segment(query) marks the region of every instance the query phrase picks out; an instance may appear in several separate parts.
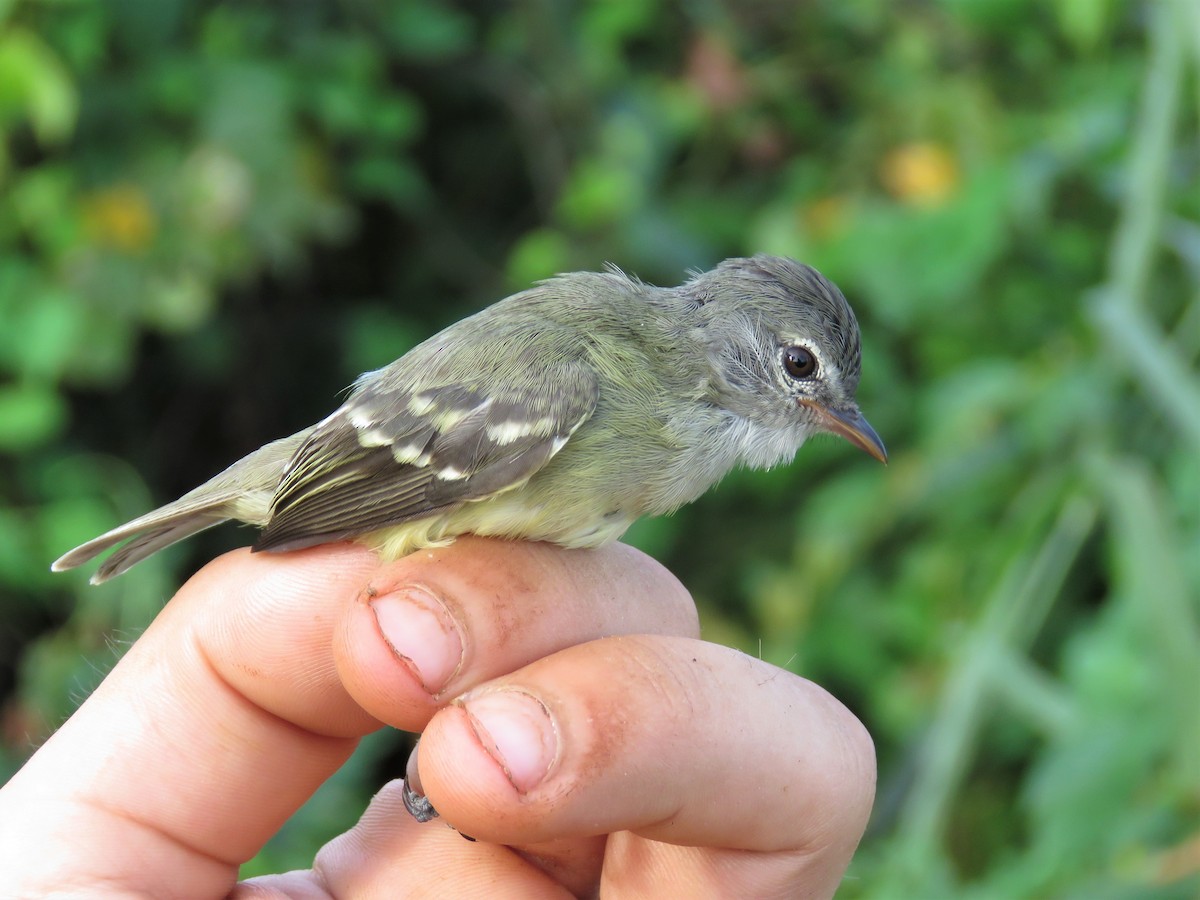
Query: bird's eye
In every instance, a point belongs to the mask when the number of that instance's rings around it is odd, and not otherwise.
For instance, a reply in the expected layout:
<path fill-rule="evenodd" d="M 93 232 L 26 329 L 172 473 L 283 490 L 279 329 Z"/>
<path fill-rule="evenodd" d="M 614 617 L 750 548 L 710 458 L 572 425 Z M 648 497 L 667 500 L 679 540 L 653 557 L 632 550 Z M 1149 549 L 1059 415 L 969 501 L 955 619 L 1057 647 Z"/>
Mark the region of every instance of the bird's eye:
<path fill-rule="evenodd" d="M 801 346 L 791 346 L 784 349 L 783 354 L 784 367 L 789 375 L 794 378 L 803 379 L 811 378 L 817 372 L 817 360 L 811 351 Z"/>

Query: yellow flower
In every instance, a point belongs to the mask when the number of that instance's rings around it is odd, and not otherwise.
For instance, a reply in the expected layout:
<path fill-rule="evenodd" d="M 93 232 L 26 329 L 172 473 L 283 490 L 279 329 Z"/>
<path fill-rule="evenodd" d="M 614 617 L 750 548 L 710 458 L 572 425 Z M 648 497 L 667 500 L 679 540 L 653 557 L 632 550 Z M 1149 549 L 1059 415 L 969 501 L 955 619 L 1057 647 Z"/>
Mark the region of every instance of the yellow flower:
<path fill-rule="evenodd" d="M 915 142 L 895 148 L 884 157 L 880 167 L 880 177 L 886 189 L 897 199 L 910 205 L 930 207 L 940 205 L 953 194 L 961 179 L 957 161 L 945 147 L 933 142 Z"/>
<path fill-rule="evenodd" d="M 84 197 L 81 204 L 84 227 L 90 238 L 97 243 L 113 247 L 128 252 L 138 252 L 146 248 L 153 238 L 156 230 L 156 218 L 145 192 L 133 184 L 119 184 L 92 192 Z"/>

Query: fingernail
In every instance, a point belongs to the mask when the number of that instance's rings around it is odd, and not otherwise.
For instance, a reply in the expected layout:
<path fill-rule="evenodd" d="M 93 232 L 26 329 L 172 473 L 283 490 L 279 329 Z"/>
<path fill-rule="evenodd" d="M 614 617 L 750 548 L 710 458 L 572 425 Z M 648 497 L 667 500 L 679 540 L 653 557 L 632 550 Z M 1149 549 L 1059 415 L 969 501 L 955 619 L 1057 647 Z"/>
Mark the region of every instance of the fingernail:
<path fill-rule="evenodd" d="M 426 691 L 434 695 L 442 690 L 461 664 L 463 653 L 463 641 L 457 625 L 442 602 L 426 588 L 414 586 L 372 598 L 369 602 L 381 635 L 395 656 L 409 667 Z"/>
<path fill-rule="evenodd" d="M 534 697 L 522 691 L 502 690 L 467 697 L 461 702 L 469 717 L 470 723 L 480 743 L 499 765 L 517 790 L 522 793 L 529 791 L 543 780 L 558 754 L 558 735 L 546 707 Z"/>
<path fill-rule="evenodd" d="M 407 762 L 402 799 L 406 809 L 417 822 L 423 823 L 438 817 L 438 813 L 426 796 L 420 781 L 418 765 L 418 757 L 419 743 L 413 747 Z"/>

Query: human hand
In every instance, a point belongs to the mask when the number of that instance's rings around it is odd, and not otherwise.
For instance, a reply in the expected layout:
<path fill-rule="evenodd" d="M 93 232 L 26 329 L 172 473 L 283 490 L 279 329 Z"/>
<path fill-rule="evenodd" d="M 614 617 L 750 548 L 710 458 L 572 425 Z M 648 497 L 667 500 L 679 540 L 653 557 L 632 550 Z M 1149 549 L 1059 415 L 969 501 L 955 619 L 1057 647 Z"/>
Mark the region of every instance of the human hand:
<path fill-rule="evenodd" d="M 651 559 L 621 544 L 592 552 L 464 537 L 452 546 L 388 563 L 353 545 L 326 546 L 288 555 L 228 553 L 187 583 L 87 701 L 0 792 L 0 871 L 16 896 L 306 896 L 413 895 L 515 897 L 577 895 L 632 896 L 831 896 L 866 825 L 875 785 L 872 743 L 857 719 L 818 686 L 746 655 L 700 640 L 692 600 L 674 578 Z M 313 870 L 255 879 L 234 888 L 238 869 L 380 723 L 424 733 L 419 757 L 422 785 L 443 819 L 478 840 L 472 843 L 437 823 L 417 824 L 403 809 L 399 780 L 383 787 L 356 827 L 318 851 Z"/>

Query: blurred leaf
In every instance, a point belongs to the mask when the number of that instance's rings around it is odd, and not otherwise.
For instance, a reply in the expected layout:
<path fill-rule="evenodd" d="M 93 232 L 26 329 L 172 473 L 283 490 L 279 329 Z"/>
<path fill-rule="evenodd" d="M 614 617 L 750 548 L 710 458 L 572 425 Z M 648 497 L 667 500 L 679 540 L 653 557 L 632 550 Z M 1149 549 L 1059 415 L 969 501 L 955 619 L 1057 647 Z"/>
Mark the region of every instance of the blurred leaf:
<path fill-rule="evenodd" d="M 359 372 L 376 369 L 389 364 L 426 337 L 412 321 L 381 304 L 360 307 L 346 318 L 346 358 L 356 377 Z"/>
<path fill-rule="evenodd" d="M 29 560 L 36 557 L 37 546 L 35 542 L 33 533 L 29 526 L 29 515 L 19 511 L 0 507 L 0 580 L 12 584 L 26 583 L 30 577 Z"/>
<path fill-rule="evenodd" d="M 238 157 L 224 149 L 213 145 L 204 145 L 195 149 L 182 165 L 183 182 L 180 194 L 184 216 L 197 230 L 218 233 L 234 228 L 244 219 L 253 198 L 253 177 L 248 168 Z"/>
<path fill-rule="evenodd" d="M 25 170 L 19 178 L 15 179 L 7 197 L 15 214 L 14 221 L 39 248 L 50 254 L 58 254 L 77 243 L 80 231 L 79 224 L 71 214 L 74 209 L 73 197 L 74 185 L 73 173 L 63 165 L 47 164 Z"/>
<path fill-rule="evenodd" d="M 56 56 L 36 35 L 19 28 L 0 29 L 0 127 L 11 125 L 14 121 L 27 116 L 39 140 L 48 143 L 61 141 L 67 137 L 75 122 L 79 100 L 72 81 Z"/>
<path fill-rule="evenodd" d="M 425 0 L 406 0 L 391 5 L 387 21 L 387 36 L 404 55 L 416 58 L 431 59 L 449 55 L 464 49 L 471 35 L 471 21 L 467 16 L 456 10 Z"/>
<path fill-rule="evenodd" d="M 66 406 L 59 395 L 49 388 L 31 383 L 0 386 L 0 448 L 6 452 L 22 452 L 42 444 L 58 435 L 65 426 L 68 418 Z"/>
<path fill-rule="evenodd" d="M 45 287 L 39 290 L 30 284 L 24 292 L 12 298 L 16 302 L 5 319 L 9 326 L 7 338 L 0 338 L 0 346 L 8 345 L 3 355 L 11 355 L 17 372 L 41 382 L 52 382 L 62 377 L 71 365 L 72 358 L 83 337 L 81 323 L 76 310 L 77 298 L 67 291 Z"/>
<path fill-rule="evenodd" d="M 388 154 L 361 158 L 350 171 L 350 184 L 362 197 L 385 199 L 400 209 L 413 209 L 426 195 L 424 182 L 419 174 L 408 161 Z"/>
<path fill-rule="evenodd" d="M 190 272 L 171 279 L 156 279 L 147 285 L 147 302 L 145 308 L 146 323 L 165 332 L 187 332 L 194 329 L 208 318 L 216 302 L 211 287 Z"/>
<path fill-rule="evenodd" d="M 1065 36 L 1081 51 L 1091 51 L 1096 49 L 1105 37 L 1113 17 L 1116 6 L 1115 0 L 1056 0 L 1054 6 L 1060 28 Z"/>
<path fill-rule="evenodd" d="M 539 229 L 525 234 L 509 254 L 508 265 L 508 282 L 516 289 L 570 268 L 571 250 L 568 239 L 560 231 L 549 229 Z"/>
<path fill-rule="evenodd" d="M 576 168 L 571 182 L 564 190 L 560 204 L 560 211 L 568 224 L 576 228 L 592 228 L 613 223 L 629 213 L 637 203 L 639 194 L 638 185 L 634 174 L 623 166 L 600 160 L 582 163 Z"/>

